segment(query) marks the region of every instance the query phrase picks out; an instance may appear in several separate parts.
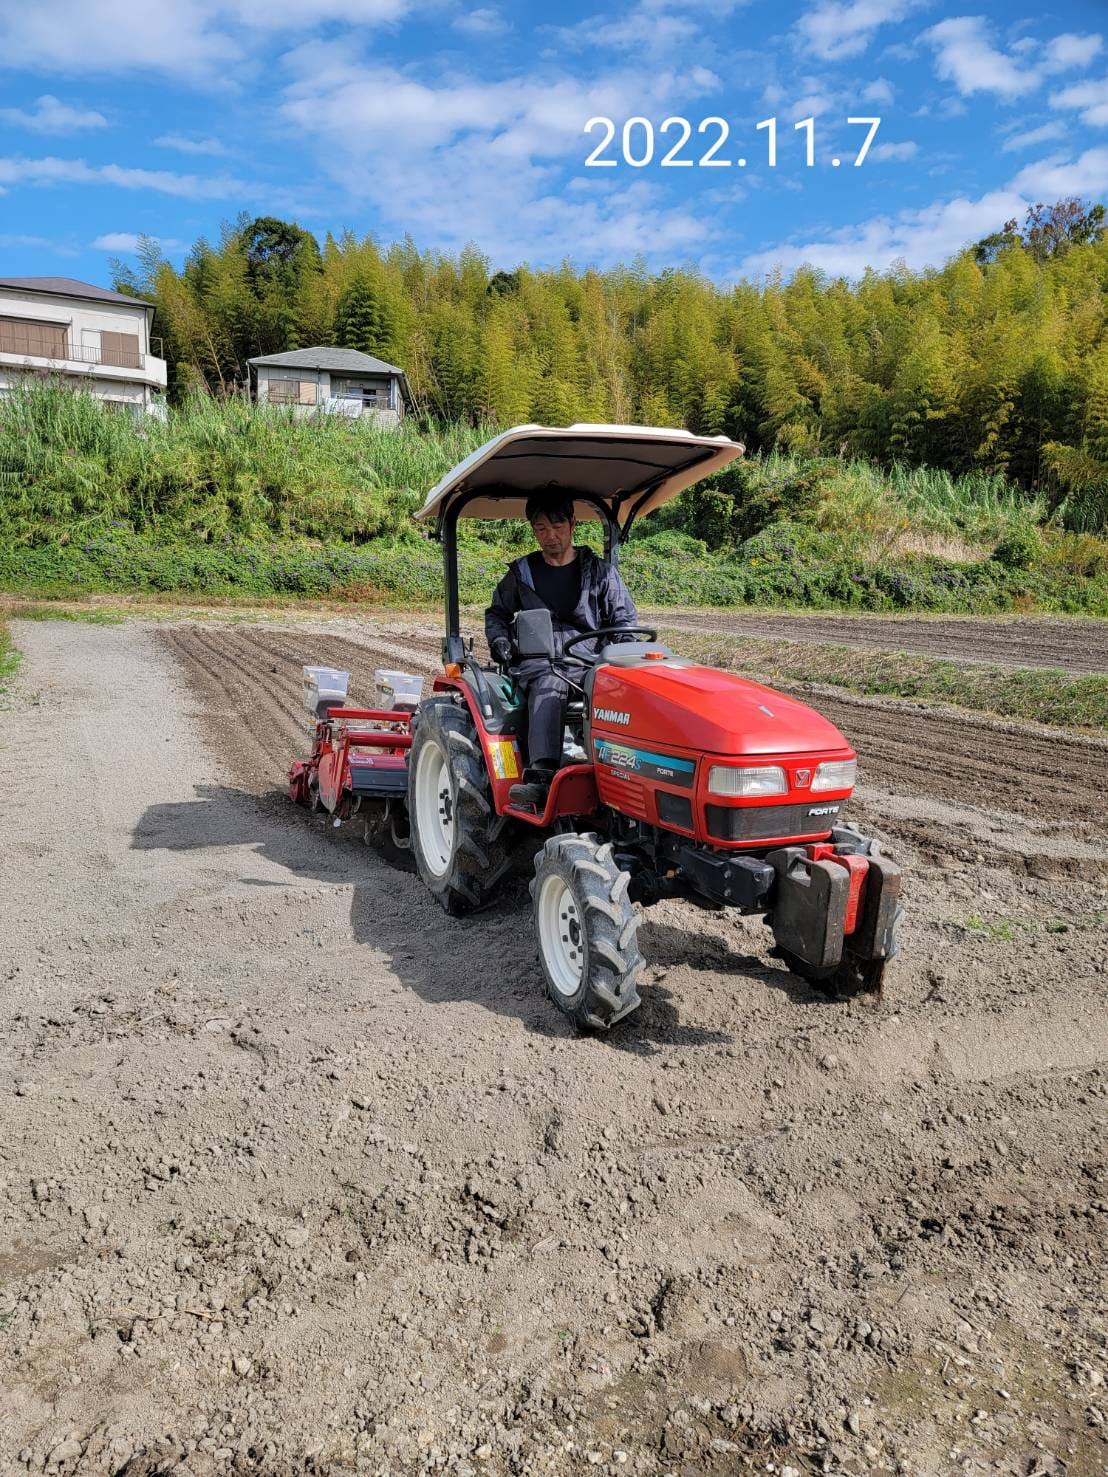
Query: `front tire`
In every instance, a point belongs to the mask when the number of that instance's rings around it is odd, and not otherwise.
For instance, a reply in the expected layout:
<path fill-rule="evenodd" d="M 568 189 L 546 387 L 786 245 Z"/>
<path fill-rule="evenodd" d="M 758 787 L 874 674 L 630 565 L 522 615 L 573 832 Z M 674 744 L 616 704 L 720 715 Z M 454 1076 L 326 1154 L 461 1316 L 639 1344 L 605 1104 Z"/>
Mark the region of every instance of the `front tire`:
<path fill-rule="evenodd" d="M 421 706 L 413 718 L 413 741 L 409 753 L 408 802 L 412 855 L 421 879 L 447 913 L 458 917 L 487 905 L 510 862 L 502 836 L 503 824 L 494 813 L 488 777 L 475 726 L 467 710 L 454 704 L 449 698 L 435 698 Z"/>
<path fill-rule="evenodd" d="M 594 835 L 562 834 L 550 837 L 535 858 L 535 878 L 530 884 L 541 965 L 550 999 L 583 1030 L 606 1030 L 640 1005 L 636 984 L 643 962 L 636 940 L 640 920 L 628 895 L 629 874 L 616 865 L 610 844 L 601 845 Z"/>

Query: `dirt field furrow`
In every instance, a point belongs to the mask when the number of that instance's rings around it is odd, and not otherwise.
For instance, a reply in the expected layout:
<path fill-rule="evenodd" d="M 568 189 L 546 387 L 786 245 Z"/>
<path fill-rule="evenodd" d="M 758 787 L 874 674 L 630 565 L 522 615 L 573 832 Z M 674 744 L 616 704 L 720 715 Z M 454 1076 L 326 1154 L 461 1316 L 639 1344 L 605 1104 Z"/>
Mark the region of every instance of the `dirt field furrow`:
<path fill-rule="evenodd" d="M 1094 840 L 1108 838 L 1108 788 L 1093 779 L 1108 772 L 1108 744 L 945 712 L 936 713 L 902 704 L 881 705 L 873 702 L 800 694 L 838 725 L 858 750 L 863 775 L 883 786 L 972 806 L 993 807 L 1032 818 L 1058 832 L 1070 827 Z"/>
<path fill-rule="evenodd" d="M 665 901 L 643 914 L 643 1006 L 606 1037 L 578 1037 L 543 996 L 524 868 L 479 917 L 448 919 L 417 878 L 283 798 L 286 766 L 309 746 L 300 666 L 319 661 L 351 670 L 355 701 L 370 700 L 375 666 L 436 669 L 439 637 L 416 618 L 347 627 L 13 623 L 24 665 L 0 719 L 0 866 L 7 934 L 0 997 L 0 1477 L 260 1477 L 573 1476 L 730 1477 L 744 1471 L 893 1477 L 1100 1477 L 1108 1465 L 1103 1267 L 1108 1063 L 1102 1004 L 1108 949 L 1103 869 L 1086 831 L 1103 825 L 1101 745 L 904 705 L 811 697 L 860 747 L 867 783 L 857 809 L 906 870 L 903 945 L 880 1002 L 829 1003 L 772 957 L 761 921 Z M 43 795 L 81 797 L 45 825 Z"/>
<path fill-rule="evenodd" d="M 810 695 L 789 687 L 830 717 L 858 748 L 864 777 L 886 788 L 978 806 L 995 807 L 1034 819 L 1051 831 L 1072 828 L 1087 840 L 1108 837 L 1108 788 L 1091 782 L 1094 774 L 1108 772 L 1108 743 L 948 712 L 936 712 L 906 704 Z M 273 689 L 267 703 L 280 699 L 289 721 L 275 724 L 251 714 L 247 729 L 258 737 L 257 757 L 264 769 L 249 771 L 250 783 L 263 784 L 265 767 L 274 765 L 302 722 L 297 709 L 302 665 L 316 662 L 352 671 L 351 695 L 359 702 L 372 700 L 374 667 L 403 661 L 428 679 L 439 666 L 437 639 L 409 628 L 402 636 L 379 636 L 369 624 L 358 641 L 345 636 L 250 628 L 219 629 L 184 627 L 166 637 L 190 666 L 193 642 L 200 665 L 215 660 Z M 220 745 L 227 753 L 246 749 L 234 733 L 239 720 L 229 716 L 221 722 Z M 229 675 L 223 688 L 234 686 Z"/>
<path fill-rule="evenodd" d="M 898 650 L 949 659 L 959 663 L 985 663 L 1005 666 L 1053 668 L 1080 674 L 1108 674 L 1108 623 L 1089 619 L 1036 616 L 991 619 L 926 617 L 837 616 L 776 614 L 753 616 L 737 612 L 664 611 L 646 612 L 665 626 L 703 632 L 843 645 L 861 649 Z"/>

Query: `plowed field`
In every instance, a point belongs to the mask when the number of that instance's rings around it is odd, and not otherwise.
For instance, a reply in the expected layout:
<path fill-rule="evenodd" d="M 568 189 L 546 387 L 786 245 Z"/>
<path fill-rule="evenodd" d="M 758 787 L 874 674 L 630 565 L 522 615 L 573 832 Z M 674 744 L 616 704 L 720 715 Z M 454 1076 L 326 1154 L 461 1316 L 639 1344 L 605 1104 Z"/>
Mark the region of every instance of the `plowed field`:
<path fill-rule="evenodd" d="M 1004 666 L 1054 668 L 1074 673 L 1108 673 L 1108 622 L 1048 617 L 1003 617 L 990 620 L 975 618 L 788 615 L 747 616 L 740 613 L 668 611 L 656 613 L 666 627 L 807 642 L 825 642 L 872 650 L 897 650 L 949 659 L 962 663 L 993 663 Z"/>
<path fill-rule="evenodd" d="M 374 666 L 434 670 L 438 630 L 418 619 L 317 625 L 13 623 L 24 666 L 0 720 L 0 851 L 4 905 L 0 1053 L 0 1477 L 28 1471 L 146 1477 L 156 1474 L 665 1473 L 1101 1474 L 1108 1460 L 1103 1259 L 1108 1207 L 1105 1161 L 1106 746 L 1077 735 L 835 695 L 815 700 L 858 746 L 864 777 L 854 810 L 907 869 L 904 945 L 881 1002 L 828 1003 L 771 957 L 761 923 L 670 901 L 648 911 L 639 936 L 648 963 L 641 1009 L 605 1038 L 579 1037 L 542 996 L 524 874 L 480 917 L 447 919 L 414 875 L 286 802 L 285 767 L 309 745 L 299 667 L 317 661 L 350 669 L 355 700 L 370 699 Z"/>

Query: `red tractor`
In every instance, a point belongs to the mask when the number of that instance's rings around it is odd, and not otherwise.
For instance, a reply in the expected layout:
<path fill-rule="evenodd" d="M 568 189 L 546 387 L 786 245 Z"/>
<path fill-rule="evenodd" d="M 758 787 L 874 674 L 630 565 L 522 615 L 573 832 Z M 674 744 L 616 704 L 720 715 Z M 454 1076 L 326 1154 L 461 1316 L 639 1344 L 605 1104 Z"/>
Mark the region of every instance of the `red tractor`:
<path fill-rule="evenodd" d="M 855 783 L 856 753 L 832 724 L 802 703 L 754 682 L 689 661 L 658 642 L 651 627 L 581 633 L 557 655 L 548 611 L 525 611 L 516 619 L 516 653 L 559 663 L 590 636 L 604 638 L 568 704 L 565 750 L 542 812 L 513 804 L 509 793 L 526 765 L 526 711 L 507 672 L 478 660 L 460 629 L 457 565 L 458 517 L 521 518 L 530 493 L 553 488 L 573 494 L 577 516 L 602 522 L 606 557 L 614 562 L 636 520 L 743 453 L 740 444 L 677 430 L 581 424 L 567 428 L 517 427 L 496 437 L 461 463 L 432 490 L 417 517 L 436 520 L 434 536 L 443 544 L 446 603 L 445 667 L 432 692 L 398 728 L 396 712 L 333 708 L 320 722 L 313 758 L 290 771 L 292 798 L 322 803 L 340 819 L 367 798 L 386 801 L 394 840 L 402 772 L 412 856 L 423 881 L 450 915 L 475 911 L 492 900 L 527 838 L 539 841 L 531 886 L 539 955 L 549 995 L 582 1028 L 605 1029 L 636 1009 L 642 960 L 636 937 L 643 907 L 669 896 L 766 917 L 780 954 L 793 970 L 837 996 L 879 991 L 900 915 L 900 870 L 873 842 L 840 818 Z"/>

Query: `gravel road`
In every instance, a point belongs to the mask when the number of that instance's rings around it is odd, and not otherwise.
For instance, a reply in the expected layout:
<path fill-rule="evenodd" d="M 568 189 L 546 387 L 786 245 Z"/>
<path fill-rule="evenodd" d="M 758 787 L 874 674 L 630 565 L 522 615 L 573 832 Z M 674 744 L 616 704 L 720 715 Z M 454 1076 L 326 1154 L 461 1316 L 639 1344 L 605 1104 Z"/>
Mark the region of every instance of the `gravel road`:
<path fill-rule="evenodd" d="M 5 928 L 0 1059 L 0 1477 L 32 1471 L 146 1477 L 156 1474 L 661 1473 L 1090 1474 L 1108 1463 L 1104 1295 L 1106 1046 L 1102 986 L 1108 958 L 1102 745 L 1034 730 L 838 698 L 819 703 L 859 744 L 866 779 L 855 808 L 909 870 L 904 948 L 880 1004 L 828 1005 L 770 957 L 760 924 L 669 902 L 651 910 L 639 934 L 648 965 L 642 1010 L 605 1039 L 580 1038 L 542 998 L 523 881 L 478 919 L 447 920 L 411 874 L 286 804 L 280 789 L 287 762 L 308 744 L 297 689 L 305 658 L 350 667 L 362 700 L 373 666 L 433 661 L 438 639 L 424 623 L 339 621 L 305 626 L 12 623 L 25 664 L 0 717 L 0 842 Z"/>

